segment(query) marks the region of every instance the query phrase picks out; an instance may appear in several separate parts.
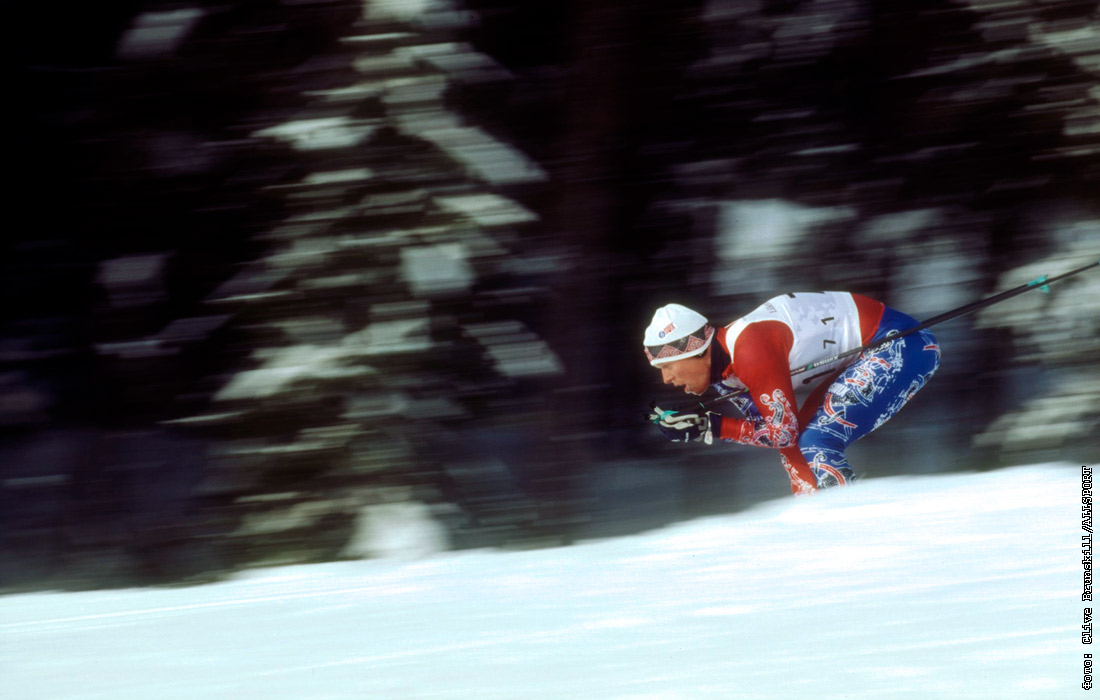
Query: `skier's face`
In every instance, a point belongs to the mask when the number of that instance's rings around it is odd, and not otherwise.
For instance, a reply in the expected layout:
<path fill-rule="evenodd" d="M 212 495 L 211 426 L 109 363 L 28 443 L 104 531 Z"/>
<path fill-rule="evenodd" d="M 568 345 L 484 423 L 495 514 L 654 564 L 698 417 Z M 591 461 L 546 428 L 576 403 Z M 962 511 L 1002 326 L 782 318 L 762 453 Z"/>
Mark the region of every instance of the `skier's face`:
<path fill-rule="evenodd" d="M 659 365 L 662 375 L 663 382 L 681 388 L 687 393 L 699 395 L 704 394 L 710 383 L 710 347 L 703 355 L 670 362 Z"/>

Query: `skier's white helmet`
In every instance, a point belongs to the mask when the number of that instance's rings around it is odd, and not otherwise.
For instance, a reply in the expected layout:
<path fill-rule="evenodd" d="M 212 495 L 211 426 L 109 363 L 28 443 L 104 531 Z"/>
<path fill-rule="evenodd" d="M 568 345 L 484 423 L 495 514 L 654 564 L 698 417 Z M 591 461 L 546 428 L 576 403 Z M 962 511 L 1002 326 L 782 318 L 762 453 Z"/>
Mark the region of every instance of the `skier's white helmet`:
<path fill-rule="evenodd" d="M 708 324 L 706 317 L 687 307 L 673 303 L 661 307 L 657 309 L 650 324 L 645 330 L 644 343 L 646 355 L 650 362 L 654 366 L 699 355 L 706 351 L 715 334 L 715 328 Z"/>

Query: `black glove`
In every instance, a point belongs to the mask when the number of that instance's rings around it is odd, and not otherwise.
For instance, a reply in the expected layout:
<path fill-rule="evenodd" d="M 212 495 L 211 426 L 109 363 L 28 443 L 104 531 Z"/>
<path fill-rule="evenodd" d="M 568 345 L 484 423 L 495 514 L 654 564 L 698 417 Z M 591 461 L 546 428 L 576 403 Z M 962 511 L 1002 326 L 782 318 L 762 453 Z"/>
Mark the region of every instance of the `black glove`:
<path fill-rule="evenodd" d="M 720 433 L 721 416 L 715 413 L 707 412 L 688 412 L 666 411 L 661 409 L 655 405 L 650 406 L 654 411 L 648 415 L 648 419 L 655 424 L 660 432 L 674 442 L 686 442 L 703 440 L 706 444 L 713 444 L 714 436 Z"/>

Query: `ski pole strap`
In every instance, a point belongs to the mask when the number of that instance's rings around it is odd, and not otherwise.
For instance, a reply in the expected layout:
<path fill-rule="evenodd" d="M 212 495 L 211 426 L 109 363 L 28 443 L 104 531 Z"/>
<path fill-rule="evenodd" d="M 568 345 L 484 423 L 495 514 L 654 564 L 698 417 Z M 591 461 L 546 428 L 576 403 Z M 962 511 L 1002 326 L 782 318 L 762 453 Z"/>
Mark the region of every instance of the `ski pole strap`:
<path fill-rule="evenodd" d="M 1043 275 L 1028 283 L 1028 286 L 1034 287 L 1037 286 L 1041 292 L 1048 293 L 1050 290 L 1049 285 L 1047 282 L 1047 275 Z"/>

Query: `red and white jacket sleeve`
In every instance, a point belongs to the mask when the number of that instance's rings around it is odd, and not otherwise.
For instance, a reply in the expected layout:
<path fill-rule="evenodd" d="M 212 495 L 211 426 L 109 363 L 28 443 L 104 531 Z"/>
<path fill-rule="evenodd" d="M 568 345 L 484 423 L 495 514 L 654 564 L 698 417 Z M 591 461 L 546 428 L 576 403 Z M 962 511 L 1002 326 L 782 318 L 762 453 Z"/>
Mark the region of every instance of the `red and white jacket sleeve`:
<path fill-rule="evenodd" d="M 790 328 L 782 322 L 769 320 L 749 324 L 738 336 L 733 347 L 729 348 L 733 360 L 723 373 L 724 378 L 734 374 L 746 387 L 763 420 L 752 420 L 723 417 L 719 437 L 745 444 L 780 449 L 796 445 L 800 430 L 788 358 L 794 340 Z"/>

